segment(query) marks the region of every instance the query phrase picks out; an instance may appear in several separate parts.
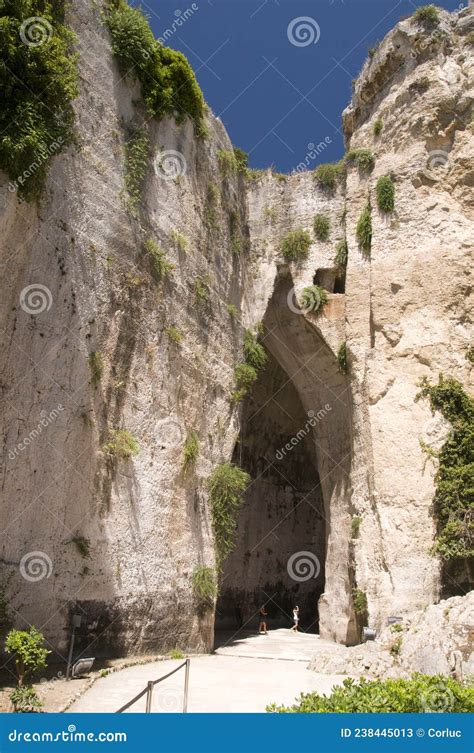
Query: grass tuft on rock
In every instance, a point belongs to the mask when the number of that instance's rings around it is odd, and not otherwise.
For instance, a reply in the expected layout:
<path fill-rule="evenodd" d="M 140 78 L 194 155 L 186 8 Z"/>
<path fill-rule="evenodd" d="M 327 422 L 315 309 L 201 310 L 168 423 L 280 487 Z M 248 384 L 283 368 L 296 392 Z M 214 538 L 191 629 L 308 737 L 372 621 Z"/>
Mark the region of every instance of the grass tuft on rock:
<path fill-rule="evenodd" d="M 359 218 L 356 229 L 356 235 L 360 250 L 366 258 L 370 258 L 372 239 L 372 216 L 370 198 L 366 204 Z"/>
<path fill-rule="evenodd" d="M 329 238 L 330 234 L 330 220 L 328 216 L 321 214 L 317 214 L 314 219 L 314 232 L 316 239 L 322 242 L 326 242 Z"/>
<path fill-rule="evenodd" d="M 394 182 L 390 176 L 380 176 L 377 181 L 376 186 L 376 197 L 377 205 L 380 211 L 388 214 L 394 210 L 395 194 L 395 186 Z"/>
<path fill-rule="evenodd" d="M 309 251 L 311 244 L 311 236 L 307 230 L 299 229 L 287 234 L 283 240 L 281 246 L 282 255 L 286 261 L 300 262 L 308 257 Z"/>

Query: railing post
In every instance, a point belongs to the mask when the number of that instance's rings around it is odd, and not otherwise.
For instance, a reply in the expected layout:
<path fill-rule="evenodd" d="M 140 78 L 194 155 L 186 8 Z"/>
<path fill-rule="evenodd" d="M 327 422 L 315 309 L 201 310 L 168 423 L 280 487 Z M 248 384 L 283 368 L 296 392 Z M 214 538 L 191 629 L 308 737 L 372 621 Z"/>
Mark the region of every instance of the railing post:
<path fill-rule="evenodd" d="M 149 713 L 151 712 L 151 708 L 153 689 L 153 681 L 148 681 L 147 685 L 146 706 L 145 712 Z"/>
<path fill-rule="evenodd" d="M 186 659 L 185 676 L 184 694 L 183 707 L 183 713 L 187 713 L 188 697 L 189 682 L 189 678 L 190 658 Z"/>

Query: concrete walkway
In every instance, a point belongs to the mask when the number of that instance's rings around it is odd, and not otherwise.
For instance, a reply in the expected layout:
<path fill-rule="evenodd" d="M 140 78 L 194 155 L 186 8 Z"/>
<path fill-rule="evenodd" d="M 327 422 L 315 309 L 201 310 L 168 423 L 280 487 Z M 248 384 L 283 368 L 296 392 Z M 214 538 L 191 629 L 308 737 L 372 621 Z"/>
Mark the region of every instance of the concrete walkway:
<path fill-rule="evenodd" d="M 273 702 L 291 704 L 301 692 L 317 691 L 321 693 L 329 693 L 334 684 L 342 684 L 343 675 L 318 674 L 307 669 L 307 662 L 316 651 L 320 641 L 318 635 L 294 634 L 285 629 L 270 632 L 267 636 L 251 635 L 230 641 L 225 641 L 213 655 L 191 657 L 188 712 L 264 712 L 266 705 Z M 100 679 L 77 701 L 70 707 L 69 712 L 114 712 L 146 686 L 148 680 L 156 679 L 183 663 L 178 660 L 167 660 L 127 668 Z M 184 678 L 184 669 L 154 687 L 152 712 L 182 712 Z M 145 711 L 144 696 L 129 710 L 136 713 Z"/>

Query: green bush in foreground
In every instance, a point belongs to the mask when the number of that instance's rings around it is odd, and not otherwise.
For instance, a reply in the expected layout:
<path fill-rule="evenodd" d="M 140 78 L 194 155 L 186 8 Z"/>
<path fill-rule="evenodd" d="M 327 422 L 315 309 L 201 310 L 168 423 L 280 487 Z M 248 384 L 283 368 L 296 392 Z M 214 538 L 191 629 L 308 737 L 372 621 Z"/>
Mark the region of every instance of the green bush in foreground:
<path fill-rule="evenodd" d="M 45 640 L 43 635 L 32 625 L 28 631 L 13 629 L 8 633 L 5 644 L 5 650 L 7 654 L 13 654 L 15 661 L 15 665 L 19 687 L 24 686 L 26 678 L 32 675 L 39 670 L 47 667 L 46 658 L 50 652 L 45 647 Z"/>
<path fill-rule="evenodd" d="M 335 263 L 341 272 L 347 268 L 348 255 L 348 247 L 347 240 L 343 238 L 339 243 L 336 249 L 335 259 Z"/>
<path fill-rule="evenodd" d="M 414 713 L 435 712 L 472 713 L 474 709 L 474 688 L 464 685 L 449 677 L 441 675 L 434 676 L 415 673 L 408 679 L 367 681 L 364 677 L 358 682 L 351 679 L 345 679 L 342 686 L 334 686 L 329 696 L 321 695 L 317 693 L 302 694 L 295 704 L 289 707 L 273 705 L 267 706 L 267 711 L 281 713 Z"/>
<path fill-rule="evenodd" d="M 328 301 L 328 295 L 325 289 L 317 285 L 313 285 L 304 288 L 301 292 L 300 299 L 302 308 L 306 311 L 310 311 L 314 313 L 321 313 L 323 307 Z"/>
<path fill-rule="evenodd" d="M 228 462 L 217 466 L 206 482 L 206 487 L 209 492 L 211 508 L 211 515 L 216 547 L 217 561 L 219 567 L 233 549 L 234 543 L 238 512 L 241 505 L 243 493 L 250 481 L 250 475 L 239 467 Z"/>
<path fill-rule="evenodd" d="M 267 361 L 267 355 L 263 346 L 257 341 L 257 337 L 250 330 L 246 329 L 244 335 L 243 349 L 246 363 L 253 367 L 257 372 L 265 366 Z"/>
<path fill-rule="evenodd" d="M 64 23 L 64 0 L 49 2 L 44 0 L 3 0 L 0 4 L 0 89 L 2 93 L 2 105 L 0 109 L 0 167 L 16 185 L 20 197 L 30 201 L 37 198 L 40 194 L 53 157 L 73 142 L 75 115 L 71 104 L 77 95 L 77 55 L 73 53 L 72 46 L 75 36 Z"/>
<path fill-rule="evenodd" d="M 281 247 L 282 254 L 286 261 L 300 261 L 307 258 L 311 244 L 311 237 L 307 230 L 299 229 L 286 234 L 288 235 L 283 239 Z"/>

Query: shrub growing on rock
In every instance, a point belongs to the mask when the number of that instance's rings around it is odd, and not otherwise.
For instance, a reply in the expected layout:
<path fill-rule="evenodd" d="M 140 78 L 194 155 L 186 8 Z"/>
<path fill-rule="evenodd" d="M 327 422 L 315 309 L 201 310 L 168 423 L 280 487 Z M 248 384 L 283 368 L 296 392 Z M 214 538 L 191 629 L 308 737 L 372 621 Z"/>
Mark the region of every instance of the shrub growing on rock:
<path fill-rule="evenodd" d="M 109 432 L 109 441 L 103 445 L 102 450 L 108 455 L 124 459 L 126 459 L 139 454 L 140 449 L 137 441 L 129 431 L 125 429 L 114 429 Z"/>
<path fill-rule="evenodd" d="M 439 710 L 439 698 L 443 699 L 443 711 L 458 713 L 472 713 L 474 709 L 474 689 L 451 678 L 441 675 L 425 675 L 416 672 L 410 679 L 367 680 L 363 677 L 358 681 L 346 678 L 341 686 L 335 686 L 328 696 L 316 693 L 302 694 L 297 703 L 289 707 L 273 705 L 267 707 L 267 711 L 282 713 L 420 713 Z"/>
<path fill-rule="evenodd" d="M 307 311 L 310 311 L 314 313 L 321 313 L 323 306 L 327 303 L 328 299 L 327 291 L 323 288 L 317 285 L 313 285 L 304 288 L 301 292 L 300 297 L 302 307 Z"/>
<path fill-rule="evenodd" d="M 125 0 L 109 0 L 105 17 L 112 39 L 112 49 L 118 60 L 122 74 L 137 77 L 141 84 L 143 98 L 146 106 L 151 115 L 160 118 L 167 114 L 176 115 L 178 122 L 189 116 L 198 125 L 197 134 L 201 134 L 205 105 L 203 96 L 192 69 L 184 55 L 180 52 L 163 46 L 154 37 L 147 20 L 139 9 L 130 7 Z"/>
<path fill-rule="evenodd" d="M 394 208 L 395 188 L 394 181 L 388 176 L 382 176 L 378 178 L 376 185 L 376 195 L 377 205 L 380 211 L 386 213 L 392 212 Z"/>
<path fill-rule="evenodd" d="M 246 329 L 244 333 L 244 340 L 243 347 L 245 359 L 248 364 L 258 371 L 266 365 L 267 359 L 267 355 L 263 346 L 257 341 L 257 337 L 250 330 Z"/>
<path fill-rule="evenodd" d="M 211 606 L 218 592 L 216 574 L 213 568 L 203 565 L 198 565 L 193 569 L 192 576 L 192 583 L 193 591 L 196 597 L 201 604 Z"/>
<path fill-rule="evenodd" d="M 339 371 L 343 374 L 347 374 L 348 370 L 347 353 L 347 347 L 345 342 L 342 342 L 338 349 L 337 355 L 338 367 Z"/>
<path fill-rule="evenodd" d="M 311 238 L 307 230 L 299 229 L 286 234 L 288 235 L 283 239 L 281 247 L 282 254 L 286 261 L 301 261 L 307 258 L 311 244 Z"/>
<path fill-rule="evenodd" d="M 193 429 L 188 432 L 184 445 L 183 452 L 183 463 L 184 471 L 187 472 L 190 468 L 194 466 L 199 455 L 199 438 L 197 432 Z"/>
<path fill-rule="evenodd" d="M 436 485 L 433 507 L 437 525 L 437 532 L 434 550 L 445 561 L 474 557 L 474 524 L 472 516 L 472 491 L 474 487 L 474 400 L 463 388 L 460 382 L 451 377 L 440 375 L 438 384 L 432 385 L 426 377 L 421 380 L 417 399 L 428 398 L 433 411 L 439 410 L 452 427 L 444 444 L 438 454 L 439 464 L 435 479 Z"/>
<path fill-rule="evenodd" d="M 218 566 L 220 566 L 233 549 L 236 529 L 237 516 L 242 500 L 242 495 L 250 481 L 250 475 L 239 467 L 230 463 L 224 463 L 216 467 L 206 483 L 210 498 L 212 523 L 215 539 Z"/>
<path fill-rule="evenodd" d="M 335 191 L 338 181 L 344 173 L 344 162 L 341 161 L 336 163 L 328 163 L 317 166 L 314 171 L 314 178 L 318 186 L 323 190 L 329 193 L 333 193 Z"/>
<path fill-rule="evenodd" d="M 42 0 L 4 0 L 0 5 L 0 88 L 2 92 L 2 106 L 0 110 L 0 167 L 16 185 L 19 196 L 29 201 L 39 197 L 53 158 L 73 142 L 75 115 L 71 104 L 77 95 L 77 55 L 71 51 L 75 36 L 64 22 L 64 0 L 46 3 Z"/>
<path fill-rule="evenodd" d="M 427 26 L 432 26 L 438 24 L 440 20 L 439 11 L 437 7 L 433 5 L 427 5 L 425 6 L 421 6 L 414 12 L 412 16 L 412 20 L 416 23 Z"/>
<path fill-rule="evenodd" d="M 356 235 L 360 249 L 366 257 L 370 257 L 372 238 L 372 222 L 370 198 L 366 204 L 359 218 L 356 229 Z"/>
<path fill-rule="evenodd" d="M 373 128 L 373 132 L 374 136 L 379 136 L 383 129 L 383 123 L 381 119 L 377 119 L 374 123 Z"/>
<path fill-rule="evenodd" d="M 154 278 L 155 278 L 158 283 L 169 278 L 174 268 L 174 265 L 168 261 L 165 251 L 161 248 L 158 245 L 153 239 L 147 239 L 144 243 L 144 248 L 150 259 Z"/>
<path fill-rule="evenodd" d="M 338 268 L 342 271 L 346 269 L 347 265 L 348 257 L 348 247 L 347 240 L 343 238 L 339 243 L 336 248 L 335 263 Z"/>
<path fill-rule="evenodd" d="M 104 360 L 102 354 L 98 351 L 94 351 L 89 354 L 88 360 L 91 373 L 91 384 L 95 387 L 99 384 L 102 377 L 103 372 L 104 368 Z"/>
<path fill-rule="evenodd" d="M 125 187 L 129 196 L 129 200 L 128 204 L 131 214 L 136 217 L 141 203 L 144 185 L 148 166 L 149 140 L 148 134 L 145 128 L 141 128 L 135 130 L 130 133 L 125 146 Z"/>
<path fill-rule="evenodd" d="M 317 214 L 314 219 L 314 233 L 317 240 L 324 242 L 329 239 L 330 231 L 330 222 L 329 218 L 325 215 L 321 214 Z"/>
<path fill-rule="evenodd" d="M 368 149 L 362 149 L 353 149 L 348 152 L 345 157 L 346 164 L 355 164 L 360 170 L 364 171 L 368 171 L 372 169 L 374 165 L 375 159 L 373 153 Z"/>

